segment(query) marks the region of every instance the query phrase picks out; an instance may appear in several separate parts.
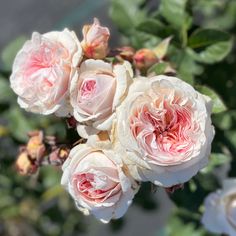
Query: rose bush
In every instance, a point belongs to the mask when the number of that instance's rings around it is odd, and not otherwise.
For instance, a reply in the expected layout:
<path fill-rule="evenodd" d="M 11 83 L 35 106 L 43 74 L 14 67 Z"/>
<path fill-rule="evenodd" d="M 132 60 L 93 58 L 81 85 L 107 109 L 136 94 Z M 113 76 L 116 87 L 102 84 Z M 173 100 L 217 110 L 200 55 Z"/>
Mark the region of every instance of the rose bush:
<path fill-rule="evenodd" d="M 112 219 L 116 219 L 122 217 L 131 203 L 134 196 L 138 189 L 138 185 L 129 175 L 123 164 L 119 154 L 115 153 L 113 150 L 97 148 L 85 144 L 81 144 L 74 147 L 71 151 L 69 157 L 64 164 L 62 168 L 63 172 L 61 183 L 68 191 L 75 201 L 78 208 L 80 210 L 85 214 L 92 214 L 103 222 L 106 223 Z"/>
<path fill-rule="evenodd" d="M 120 104 L 127 92 L 131 79 L 132 74 L 131 67 L 127 61 L 122 64 L 113 65 L 100 60 L 96 60 L 90 59 L 85 61 L 81 64 L 78 76 L 73 78 L 70 89 L 71 99 L 71 104 L 73 108 L 73 114 L 75 118 L 79 123 L 77 129 L 80 136 L 87 138 L 89 134 L 95 133 L 99 130 L 107 130 L 111 129 L 112 120 L 114 119 L 116 107 Z"/>
<path fill-rule="evenodd" d="M 223 189 L 221 189 L 208 195 L 205 201 L 205 210 L 204 214 L 202 218 L 202 222 L 207 229 L 212 232 L 222 234 L 226 234 L 230 236 L 236 235 L 236 179 L 226 179 L 223 183 Z"/>
<path fill-rule="evenodd" d="M 18 102 L 21 107 L 29 111 L 46 115 L 56 112 L 60 116 L 66 116 L 69 112 L 69 97 L 68 90 L 70 81 L 76 74 L 76 69 L 82 57 L 82 49 L 79 41 L 74 32 L 66 29 L 61 32 L 57 31 L 53 31 L 42 35 L 36 32 L 32 34 L 32 39 L 26 42 L 18 53 L 14 61 L 11 77 L 10 76 L 11 87 L 18 96 Z"/>
<path fill-rule="evenodd" d="M 211 123 L 211 103 L 209 98 L 195 91 L 193 87 L 177 78 L 162 75 L 149 78 L 141 77 L 136 79 L 130 87 L 128 95 L 121 105 L 117 110 L 117 119 L 115 127 L 113 131 L 113 141 L 118 151 L 124 148 L 128 155 L 124 160 L 129 166 L 131 174 L 138 180 L 147 181 L 151 181 L 155 184 L 167 187 L 186 182 L 208 163 L 208 159 L 211 149 L 211 144 L 214 134 L 214 129 Z"/>

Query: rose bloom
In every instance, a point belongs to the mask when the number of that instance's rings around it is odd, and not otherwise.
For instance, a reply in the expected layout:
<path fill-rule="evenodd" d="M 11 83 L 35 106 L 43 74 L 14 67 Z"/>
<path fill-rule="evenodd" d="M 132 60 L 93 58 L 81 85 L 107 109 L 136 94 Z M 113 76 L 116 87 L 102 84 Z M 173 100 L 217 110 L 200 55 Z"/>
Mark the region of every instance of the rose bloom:
<path fill-rule="evenodd" d="M 16 56 L 14 61 L 12 73 L 10 78 L 11 86 L 14 91 L 18 96 L 18 102 L 22 108 L 24 108 L 29 111 L 46 115 L 56 112 L 61 116 L 65 116 L 69 111 L 67 106 L 69 82 L 76 75 L 75 71 L 82 56 L 82 49 L 78 40 L 74 32 L 67 29 L 61 32 L 55 31 L 44 34 L 40 34 L 36 32 L 32 34 L 32 39 L 26 42 Z"/>
<path fill-rule="evenodd" d="M 223 189 L 217 191 L 213 193 L 209 194 L 205 200 L 205 210 L 204 214 L 202 218 L 202 222 L 206 228 L 210 231 L 214 233 L 225 234 L 231 236 L 236 236 L 236 179 L 228 179 L 223 181 Z"/>
<path fill-rule="evenodd" d="M 135 79 L 126 98 L 117 110 L 117 121 L 112 132 L 112 137 L 113 141 L 118 148 L 123 148 L 127 151 L 128 157 L 124 161 L 129 165 L 130 171 L 134 178 L 144 181 L 151 181 L 157 185 L 168 187 L 186 182 L 208 163 L 208 158 L 211 148 L 211 144 L 214 134 L 214 129 L 212 125 L 210 116 L 211 110 L 210 99 L 194 90 L 190 85 L 177 78 L 162 75 L 149 78 L 142 77 Z"/>
<path fill-rule="evenodd" d="M 80 136 L 86 138 L 93 133 L 95 133 L 99 130 L 107 130 L 111 129 L 112 121 L 114 118 L 114 111 L 124 98 L 125 94 L 127 93 L 128 87 L 131 82 L 132 70 L 130 65 L 127 61 L 122 64 L 113 65 L 100 60 L 88 59 L 81 64 L 78 77 L 74 77 L 71 84 L 71 104 L 73 108 L 73 114 L 75 118 L 79 123 L 77 129 Z"/>
<path fill-rule="evenodd" d="M 82 144 L 74 147 L 71 151 L 69 157 L 65 162 L 62 168 L 63 170 L 63 175 L 60 183 L 66 188 L 75 201 L 76 205 L 83 213 L 87 215 L 90 213 L 100 220 L 104 223 L 108 223 L 112 219 L 116 219 L 123 216 L 132 202 L 134 196 L 138 189 L 137 183 L 126 174 L 128 174 L 123 165 L 120 157 L 112 149 L 108 150 L 92 147 L 86 144 Z"/>
<path fill-rule="evenodd" d="M 106 27 L 102 27 L 99 22 L 95 17 L 93 24 L 91 25 L 85 25 L 82 30 L 83 34 L 83 39 L 81 43 L 85 56 L 89 58 L 97 59 L 101 59 L 105 58 L 108 52 L 108 42 L 110 35 L 109 29 Z"/>

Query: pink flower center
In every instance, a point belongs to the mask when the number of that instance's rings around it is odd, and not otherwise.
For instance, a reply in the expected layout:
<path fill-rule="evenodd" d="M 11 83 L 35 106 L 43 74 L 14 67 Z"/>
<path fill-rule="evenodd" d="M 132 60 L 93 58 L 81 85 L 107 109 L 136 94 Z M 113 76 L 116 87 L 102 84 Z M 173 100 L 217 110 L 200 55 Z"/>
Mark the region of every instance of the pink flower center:
<path fill-rule="evenodd" d="M 85 80 L 82 85 L 80 89 L 80 93 L 82 98 L 87 98 L 91 97 L 92 93 L 93 95 L 96 90 L 96 81 L 94 80 Z"/>
<path fill-rule="evenodd" d="M 48 87 L 53 87 L 56 82 L 55 78 L 59 76 L 63 77 L 65 74 L 69 75 L 70 71 L 70 67 L 66 64 L 64 60 L 68 59 L 68 52 L 62 45 L 58 43 L 47 42 L 43 42 L 39 45 L 35 45 L 35 47 L 31 49 L 30 55 L 25 63 L 24 72 L 24 77 L 33 80 L 38 79 L 42 79 L 42 85 Z"/>
<path fill-rule="evenodd" d="M 96 176 L 92 173 L 81 173 L 83 174 L 78 174 L 73 177 L 73 184 L 74 188 L 78 194 L 84 198 L 89 201 L 102 202 L 106 200 L 107 198 L 111 197 L 117 193 L 120 189 L 120 184 L 116 183 L 111 183 L 113 184 L 109 187 L 111 188 L 105 188 L 110 184 L 111 180 L 109 180 L 107 176 Z M 105 187 L 99 186 L 99 185 L 102 180 L 103 184 L 107 181 L 108 183 L 104 185 L 106 186 Z"/>
<path fill-rule="evenodd" d="M 100 189 L 94 189 L 93 185 L 90 183 L 94 182 L 94 175 L 89 173 L 90 174 L 83 174 L 79 175 L 79 179 L 77 184 L 79 191 L 86 195 L 86 196 L 91 198 L 95 197 L 99 194 L 105 193 L 104 192 L 104 191 Z"/>
<path fill-rule="evenodd" d="M 150 159 L 154 163 L 163 165 L 168 164 L 177 164 L 187 159 L 192 150 L 197 138 L 196 138 L 199 128 L 199 126 L 193 119 L 191 104 L 180 105 L 177 97 L 175 100 L 171 102 L 167 100 L 163 100 L 157 99 L 154 103 L 144 104 L 135 108 L 131 117 L 130 118 L 130 125 L 131 131 L 139 146 Z"/>

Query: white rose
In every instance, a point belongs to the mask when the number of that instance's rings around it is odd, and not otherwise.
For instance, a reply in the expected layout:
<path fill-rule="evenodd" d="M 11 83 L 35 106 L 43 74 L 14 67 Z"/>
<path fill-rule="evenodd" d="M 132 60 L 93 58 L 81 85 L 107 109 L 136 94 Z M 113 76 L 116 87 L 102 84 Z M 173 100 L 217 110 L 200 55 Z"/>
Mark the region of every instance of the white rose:
<path fill-rule="evenodd" d="M 127 92 L 128 87 L 131 82 L 131 78 L 132 72 L 130 64 L 127 61 L 123 64 L 112 65 L 101 60 L 88 59 L 82 63 L 79 71 L 79 75 L 72 80 L 70 92 L 71 94 L 71 104 L 74 110 L 73 114 L 75 118 L 79 123 L 77 129 L 80 136 L 86 138 L 90 135 L 97 132 L 100 130 L 107 130 L 111 129 L 112 120 L 114 119 L 114 112 L 117 106 L 120 104 Z"/>
<path fill-rule="evenodd" d="M 225 234 L 232 236 L 236 236 L 236 179 L 228 179 L 223 182 L 223 189 L 217 191 L 208 195 L 205 201 L 205 211 L 202 220 L 203 225 L 210 231 L 214 233 Z"/>
<path fill-rule="evenodd" d="M 21 107 L 29 111 L 46 115 L 56 112 L 61 116 L 66 116 L 69 112 L 69 94 L 68 92 L 70 80 L 76 75 L 76 69 L 82 57 L 82 48 L 74 32 L 66 29 L 62 32 L 56 31 L 50 32 L 42 35 L 36 32 L 32 34 L 32 39 L 26 42 L 16 56 L 13 66 L 12 73 L 10 78 L 11 86 L 14 91 L 18 96 L 18 102 Z"/>
<path fill-rule="evenodd" d="M 91 213 L 98 219 L 105 223 L 109 222 L 112 219 L 116 219 L 123 216 L 132 202 L 134 196 L 138 189 L 137 183 L 130 177 L 128 175 L 127 171 L 123 165 L 122 161 L 118 154 L 113 151 L 113 150 L 97 148 L 85 144 L 81 144 L 73 148 L 70 153 L 69 157 L 64 164 L 62 168 L 63 172 L 61 183 L 68 191 L 75 201 L 78 208 L 80 210 L 85 214 Z"/>
<path fill-rule="evenodd" d="M 118 150 L 125 149 L 127 156 L 124 160 L 128 165 L 131 173 L 136 180 L 151 181 L 157 185 L 168 187 L 186 182 L 208 163 L 208 158 L 211 148 L 211 144 L 214 134 L 214 129 L 210 122 L 211 106 L 209 98 L 195 91 L 193 87 L 177 78 L 162 75 L 149 78 L 142 77 L 135 79 L 133 83 L 130 87 L 128 95 L 121 105 L 117 110 L 117 118 L 112 138 Z"/>

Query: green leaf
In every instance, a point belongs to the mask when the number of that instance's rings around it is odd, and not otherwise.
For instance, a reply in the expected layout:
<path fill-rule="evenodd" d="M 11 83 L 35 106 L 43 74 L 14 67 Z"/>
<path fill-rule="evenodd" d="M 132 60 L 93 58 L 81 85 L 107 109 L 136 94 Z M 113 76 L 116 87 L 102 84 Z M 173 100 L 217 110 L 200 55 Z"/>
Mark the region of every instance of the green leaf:
<path fill-rule="evenodd" d="M 34 128 L 31 123 L 29 119 L 27 119 L 27 117 L 23 115 L 23 110 L 17 107 L 12 107 L 6 114 L 5 112 L 3 117 L 7 119 L 9 123 L 8 127 L 12 136 L 18 140 L 22 142 L 23 142 L 27 141 L 28 137 L 27 138 L 27 133 Z"/>
<path fill-rule="evenodd" d="M 188 42 L 188 46 L 192 48 L 197 48 L 204 47 L 220 42 L 229 41 L 231 37 L 230 34 L 226 33 L 226 32 L 214 29 L 199 29 L 201 30 L 197 30 L 189 37 Z"/>
<path fill-rule="evenodd" d="M 236 111 L 232 110 L 233 111 L 229 111 L 217 114 L 212 117 L 213 123 L 214 125 L 223 130 L 229 130 L 233 128 L 235 123 L 236 123 Z"/>
<path fill-rule="evenodd" d="M 228 162 L 230 162 L 230 157 L 224 154 L 220 153 L 212 153 L 210 156 L 208 165 L 200 171 L 203 173 L 211 173 L 214 169 L 215 168 L 220 166 Z"/>
<path fill-rule="evenodd" d="M 182 28 L 182 27 L 186 21 L 186 20 L 188 17 L 187 13 L 185 11 L 187 0 L 162 0 L 160 6 L 160 12 L 163 17 L 172 25 L 176 28 Z"/>
<path fill-rule="evenodd" d="M 195 224 L 191 223 L 186 223 L 182 221 L 179 217 L 175 216 L 173 218 L 172 216 L 168 223 L 166 227 L 162 232 L 157 235 L 160 236 L 191 236 L 204 236 L 204 231 L 201 227 L 201 229 L 197 229 Z"/>
<path fill-rule="evenodd" d="M 3 50 L 1 55 L 5 70 L 11 70 L 12 65 L 15 57 L 17 53 L 22 46 L 25 42 L 27 38 L 24 36 L 20 36 L 18 37 L 7 45 Z"/>
<path fill-rule="evenodd" d="M 12 98 L 15 98 L 13 91 L 10 89 L 10 85 L 8 80 L 4 78 L 0 77 L 0 104 L 3 103 L 9 103 L 10 100 L 12 100 Z"/>
<path fill-rule="evenodd" d="M 148 75 L 149 74 L 153 72 L 157 75 L 164 74 L 167 67 L 168 67 L 168 63 L 162 62 L 161 63 L 157 63 L 152 66 L 148 71 Z"/>
<path fill-rule="evenodd" d="M 196 85 L 196 88 L 199 92 L 208 96 L 212 99 L 213 104 L 212 113 L 219 113 L 225 111 L 226 111 L 227 108 L 226 107 L 224 103 L 218 94 L 212 89 L 206 86 L 202 86 L 198 85 L 197 87 Z"/>
<path fill-rule="evenodd" d="M 175 35 L 176 37 L 176 32 L 171 26 L 167 26 L 163 24 L 163 23 L 158 20 L 154 19 L 146 19 L 136 26 L 136 30 L 147 33 L 153 35 L 157 37 L 164 38 L 168 37 L 171 35 Z"/>
<path fill-rule="evenodd" d="M 192 50 L 192 52 L 189 48 L 189 52 L 191 52 L 193 58 L 197 61 L 202 63 L 206 63 L 210 64 L 218 62 L 222 60 L 228 55 L 232 48 L 233 44 L 233 40 L 231 39 L 228 41 L 220 42 L 210 45 L 212 46 L 205 47 L 207 48 L 198 53 Z"/>
<path fill-rule="evenodd" d="M 118 26 L 119 30 L 125 34 L 126 35 L 131 35 L 132 33 L 132 29 L 144 19 L 145 15 L 145 11 L 141 10 L 140 10 L 138 6 L 144 1 L 142 0 L 112 0 L 111 7 L 109 13 L 110 16 L 114 23 Z"/>
<path fill-rule="evenodd" d="M 170 42 L 172 38 L 171 36 L 167 38 L 166 38 L 159 43 L 153 50 L 156 55 L 159 59 L 163 59 L 166 56 Z"/>
<path fill-rule="evenodd" d="M 144 48 L 152 48 L 156 46 L 159 41 L 158 38 L 152 35 L 142 32 L 135 30 L 134 30 L 132 34 L 128 37 L 129 43 L 133 47 L 137 49 Z"/>
<path fill-rule="evenodd" d="M 180 78 L 181 79 L 188 83 L 192 85 L 194 84 L 194 76 L 197 75 L 201 74 L 203 70 L 201 66 L 197 64 L 190 54 L 189 55 L 188 51 L 183 51 L 179 53 L 178 54 L 176 60 L 175 58 L 177 65 L 178 63 L 177 74 Z"/>
<path fill-rule="evenodd" d="M 199 62 L 208 63 L 213 63 L 218 62 L 224 59 L 228 54 L 231 50 L 233 45 L 233 41 L 231 37 L 228 33 L 219 30 L 213 29 L 202 29 L 194 32 L 190 37 L 188 41 L 188 46 L 195 49 L 196 48 L 200 48 L 207 47 L 205 48 L 199 52 L 191 51 L 189 48 L 189 51 L 192 55 L 195 60 Z"/>

